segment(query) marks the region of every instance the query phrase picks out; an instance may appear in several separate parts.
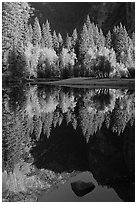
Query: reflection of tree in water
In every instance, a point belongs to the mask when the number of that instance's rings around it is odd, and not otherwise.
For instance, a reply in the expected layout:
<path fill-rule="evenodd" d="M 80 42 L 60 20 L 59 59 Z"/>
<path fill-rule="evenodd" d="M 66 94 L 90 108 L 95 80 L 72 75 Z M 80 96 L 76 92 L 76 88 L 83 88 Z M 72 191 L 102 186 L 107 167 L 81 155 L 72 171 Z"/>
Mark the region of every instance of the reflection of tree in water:
<path fill-rule="evenodd" d="M 82 94 L 78 89 L 74 89 L 54 87 L 44 87 L 31 86 L 29 90 L 27 90 L 23 96 L 25 98 L 19 97 L 21 94 L 16 96 L 15 99 L 17 98 L 17 104 L 19 104 L 27 118 L 27 123 L 30 128 L 31 133 L 33 138 L 39 140 L 42 131 L 49 137 L 52 128 L 62 124 L 64 119 L 68 125 L 70 122 L 75 130 L 79 125 L 81 128 L 83 133 L 88 141 L 91 135 L 92 135 L 101 129 L 103 123 L 105 122 L 106 126 L 119 134 L 125 129 L 126 124 L 130 121 L 131 125 L 134 123 L 134 93 L 128 93 L 127 90 L 123 91 L 122 90 L 106 89 L 82 90 Z M 13 104 L 14 98 L 9 95 L 10 99 L 8 102 L 9 106 L 14 110 L 15 108 Z M 13 89 L 8 93 L 14 93 L 12 96 L 16 95 L 15 94 Z M 24 98 L 26 101 L 21 102 Z M 20 108 L 16 107 L 16 111 Z"/>
<path fill-rule="evenodd" d="M 134 102 L 134 93 L 128 93 L 126 89 L 123 93 L 123 91 L 119 90 L 110 89 L 101 91 L 103 90 L 88 91 L 85 95 L 83 99 L 84 104 L 82 104 L 79 110 L 80 124 L 81 127 L 84 135 L 86 135 L 87 140 L 89 139 L 90 135 L 92 135 L 98 131 L 102 126 L 102 125 L 105 121 L 106 126 L 119 134 L 123 131 L 124 131 L 126 125 L 130 120 L 131 126 L 134 122 L 134 112 L 135 114 L 134 107 L 135 107 Z"/>
<path fill-rule="evenodd" d="M 6 87 L 4 90 L 4 94 L 7 95 L 8 104 L 8 108 L 12 111 L 10 112 L 17 112 L 21 109 L 22 109 L 23 106 L 25 106 L 26 100 L 27 99 L 26 96 L 26 92 L 28 91 L 28 87 L 26 86 L 22 87 L 22 85 L 13 85 L 13 86 L 9 88 L 10 87 Z M 4 95 L 3 96 L 4 98 Z"/>
<path fill-rule="evenodd" d="M 3 152 L 5 152 L 3 159 L 4 163 L 3 165 L 12 170 L 15 164 L 19 162 L 19 161 L 23 159 L 24 161 L 29 159 L 30 158 L 29 151 L 31 147 L 31 139 L 29 135 L 29 127 L 27 123 L 27 119 L 25 116 L 24 112 L 21 110 L 15 113 L 14 112 L 10 110 L 10 112 L 3 104 L 3 146 Z"/>
<path fill-rule="evenodd" d="M 101 90 L 97 90 L 96 93 L 92 98 L 94 105 L 95 103 L 95 108 L 99 111 L 104 110 L 106 106 L 109 106 L 111 100 L 111 96 L 109 92 L 109 89 L 99 89 Z"/>
<path fill-rule="evenodd" d="M 111 125 L 113 131 L 117 132 L 119 134 L 124 131 L 125 128 L 127 123 L 130 121 L 130 124 L 133 125 L 135 116 L 134 117 L 135 111 L 135 97 L 134 93 L 130 94 L 124 93 L 122 97 L 123 98 L 119 98 L 116 100 L 115 107 L 113 110 L 111 117 L 111 123 L 114 125 Z"/>
<path fill-rule="evenodd" d="M 34 160 L 34 164 L 39 168 L 47 168 L 58 172 L 78 170 L 89 170 L 88 155 L 89 153 L 90 168 L 98 182 L 102 185 L 107 185 L 113 187 L 119 195 L 122 193 L 121 198 L 128 189 L 125 184 L 125 189 L 122 190 L 123 184 L 126 180 L 124 177 L 130 174 L 133 175 L 134 169 L 133 154 L 134 156 L 134 140 L 132 134 L 131 127 L 134 123 L 135 106 L 134 101 L 135 94 L 126 90 L 117 90 L 113 89 L 105 90 L 84 90 L 55 87 L 43 87 L 32 86 L 28 89 L 25 89 L 24 94 L 18 94 L 14 93 L 16 89 L 12 89 L 4 92 L 3 103 L 3 146 L 6 150 L 3 151 L 4 165 L 13 166 L 17 164 L 21 160 L 29 162 Z M 114 179 L 122 183 L 117 185 Z M 119 133 L 120 137 L 116 137 Z M 118 179 L 124 179 L 121 181 Z"/>

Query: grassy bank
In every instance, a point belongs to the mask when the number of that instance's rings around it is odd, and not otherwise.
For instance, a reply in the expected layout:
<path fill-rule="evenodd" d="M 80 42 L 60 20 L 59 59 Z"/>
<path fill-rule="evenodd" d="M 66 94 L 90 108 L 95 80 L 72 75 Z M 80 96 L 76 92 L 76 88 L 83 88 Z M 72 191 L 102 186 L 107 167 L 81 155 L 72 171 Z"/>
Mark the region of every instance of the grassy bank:
<path fill-rule="evenodd" d="M 42 84 L 49 85 L 47 84 L 54 85 L 68 86 L 73 87 L 82 87 L 86 88 L 91 87 L 100 87 L 104 88 L 109 86 L 110 87 L 118 88 L 121 87 L 125 88 L 126 87 L 130 87 L 134 88 L 135 86 L 135 79 L 130 79 L 112 78 L 104 78 L 100 79 L 88 77 L 85 77 L 81 78 L 71 78 L 62 80 L 52 81 L 37 80 L 30 83 L 35 84 Z"/>

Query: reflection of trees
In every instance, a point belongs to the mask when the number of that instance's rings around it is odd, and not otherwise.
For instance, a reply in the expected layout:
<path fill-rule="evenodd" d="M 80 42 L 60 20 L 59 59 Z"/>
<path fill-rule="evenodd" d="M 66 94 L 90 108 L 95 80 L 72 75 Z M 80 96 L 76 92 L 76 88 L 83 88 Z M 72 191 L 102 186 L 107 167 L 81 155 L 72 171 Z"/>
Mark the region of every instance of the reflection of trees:
<path fill-rule="evenodd" d="M 132 126 L 134 122 L 134 92 L 128 92 L 128 90 L 101 89 L 89 90 L 82 90 L 82 92 L 78 89 L 61 88 L 53 87 L 42 87 L 32 86 L 25 90 L 22 99 L 21 94 L 15 97 L 15 101 L 18 101 L 18 106 L 11 109 L 14 100 L 15 90 L 9 90 L 7 93 L 7 100 L 4 101 L 5 107 L 7 112 L 4 114 L 9 115 L 8 118 L 14 117 L 14 112 L 16 112 L 15 118 L 13 118 L 12 123 L 12 134 L 9 135 L 18 134 L 21 136 L 23 134 L 22 138 L 25 138 L 25 133 L 28 138 L 39 141 L 43 133 L 48 139 L 51 134 L 53 129 L 61 126 L 64 121 L 68 125 L 72 125 L 74 130 L 80 128 L 87 141 L 89 140 L 90 136 L 94 134 L 101 130 L 103 123 L 108 128 L 112 129 L 112 131 L 119 134 L 124 131 L 124 130 L 129 121 Z M 9 142 L 11 138 L 8 136 Z M 11 95 L 12 91 L 14 94 Z"/>
<path fill-rule="evenodd" d="M 133 120 L 135 112 L 135 107 L 134 100 L 135 102 L 135 97 L 134 93 L 132 94 L 124 93 L 122 97 L 123 98 L 119 98 L 116 100 L 115 107 L 112 113 L 111 120 L 113 125 L 110 126 L 112 126 L 112 130 L 118 133 L 119 134 L 124 131 L 126 125 L 131 119 L 131 125 L 133 124 Z"/>
<path fill-rule="evenodd" d="M 28 118 L 28 123 L 30 127 L 31 131 L 33 137 L 38 140 L 42 131 L 49 137 L 52 128 L 62 124 L 64 119 L 68 125 L 70 122 L 75 130 L 79 124 L 81 128 L 84 135 L 86 134 L 87 142 L 91 135 L 92 135 L 101 129 L 103 123 L 105 122 L 106 126 L 119 134 L 124 131 L 126 124 L 130 121 L 131 126 L 134 122 L 134 93 L 131 93 L 127 90 L 103 89 L 85 90 L 81 92 L 79 89 L 59 88 L 50 86 L 43 88 L 44 87 L 31 86 L 26 92 L 24 96 L 26 100 L 23 104 L 23 108 Z M 20 100 L 23 98 L 16 96 L 19 104 L 21 104 Z M 13 99 L 11 96 L 9 103 L 12 104 Z"/>
<path fill-rule="evenodd" d="M 127 182 L 131 188 L 130 179 L 133 179 L 134 169 L 134 133 L 131 126 L 134 127 L 135 109 L 135 104 L 134 100 L 135 96 L 134 91 L 109 89 L 105 90 L 99 89 L 85 90 L 54 87 L 44 87 L 30 86 L 24 90 L 24 92 L 21 96 L 21 89 L 19 95 L 13 92 L 18 90 L 10 88 L 3 92 L 3 160 L 4 165 L 13 168 L 21 161 L 28 162 L 33 162 L 40 168 L 48 168 L 57 172 L 79 170 L 89 170 L 88 165 L 87 156 L 88 150 L 89 152 L 90 168 L 98 182 L 102 185 L 112 186 L 123 200 L 128 200 L 128 186 L 126 184 L 124 190 L 123 183 Z M 126 195 L 122 192 L 127 192 L 127 197 L 122 197 Z M 114 182 L 122 182 L 121 186 L 117 183 Z M 116 137 L 119 133 L 120 137 Z M 133 200 L 131 196 L 129 200 Z M 129 173 L 132 178 L 129 178 Z"/>
<path fill-rule="evenodd" d="M 98 112 L 93 109 L 91 110 L 93 111 L 88 112 L 86 108 L 82 108 L 79 113 L 80 120 L 80 122 L 81 120 L 80 125 L 82 129 L 83 135 L 85 135 L 87 139 L 88 142 L 89 137 L 95 133 L 96 133 L 98 129 L 100 129 L 104 120 L 104 114 L 102 112 Z"/>
<path fill-rule="evenodd" d="M 25 116 L 24 112 L 21 110 L 20 110 L 15 114 L 13 111 L 6 109 L 3 103 L 3 145 L 4 159 L 3 157 L 4 162 L 4 166 L 7 166 L 7 168 L 11 169 L 15 166 L 13 165 L 17 163 L 22 159 L 27 160 L 30 158 L 29 151 L 29 150 L 31 147 L 31 139 L 29 136 L 29 127 L 27 124 L 27 119 Z"/>
<path fill-rule="evenodd" d="M 134 93 L 131 94 L 127 92 L 127 90 L 124 91 L 120 90 L 108 89 L 110 90 L 103 90 L 95 89 L 97 90 L 92 90 L 87 92 L 84 96 L 83 101 L 85 103 L 81 105 L 79 110 L 80 124 L 81 127 L 84 135 L 86 135 L 87 141 L 90 136 L 97 132 L 102 126 L 103 122 L 105 122 L 106 126 L 119 134 L 124 131 L 126 125 L 130 120 L 131 126 L 134 122 L 134 117 L 135 109 L 134 111 L 135 106 L 134 101 Z"/>
<path fill-rule="evenodd" d="M 109 92 L 109 89 L 105 90 L 106 89 L 102 89 L 98 91 L 100 92 L 99 93 L 97 92 L 98 93 L 94 95 L 92 99 L 94 104 L 95 104 L 95 108 L 98 110 L 104 110 L 106 106 L 108 106 L 109 105 L 111 100 L 111 96 Z"/>
<path fill-rule="evenodd" d="M 25 105 L 26 99 L 26 93 L 28 89 L 28 87 L 26 86 L 22 87 L 22 85 L 12 85 L 14 86 L 9 87 L 11 88 L 7 87 L 4 89 L 5 94 L 7 94 L 8 103 L 8 107 L 11 111 L 11 112 L 13 111 L 14 112 L 18 111 L 17 112 Z"/>

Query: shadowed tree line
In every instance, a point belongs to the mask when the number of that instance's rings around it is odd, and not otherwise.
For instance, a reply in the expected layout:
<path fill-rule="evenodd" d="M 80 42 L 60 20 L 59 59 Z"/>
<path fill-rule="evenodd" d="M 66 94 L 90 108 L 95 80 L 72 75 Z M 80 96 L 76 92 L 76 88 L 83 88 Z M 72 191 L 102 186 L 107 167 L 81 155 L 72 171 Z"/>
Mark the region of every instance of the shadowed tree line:
<path fill-rule="evenodd" d="M 134 32 L 130 37 L 125 27 L 121 23 L 119 26 L 115 26 L 113 30 L 108 32 L 106 36 L 103 33 L 102 29 L 93 23 L 88 16 L 80 32 L 75 29 L 70 37 L 67 33 L 64 40 L 59 32 L 57 35 L 56 31 L 51 31 L 49 22 L 46 19 L 44 24 L 40 25 L 38 17 L 36 17 L 32 25 L 29 23 L 34 9 L 30 7 L 29 3 L 19 2 L 3 2 L 2 7 L 2 42 L 3 72 L 4 76 L 8 76 L 11 78 L 52 78 L 56 77 L 61 78 L 65 78 L 83 76 L 91 76 L 100 78 L 103 77 L 134 77 L 135 63 L 135 36 Z"/>

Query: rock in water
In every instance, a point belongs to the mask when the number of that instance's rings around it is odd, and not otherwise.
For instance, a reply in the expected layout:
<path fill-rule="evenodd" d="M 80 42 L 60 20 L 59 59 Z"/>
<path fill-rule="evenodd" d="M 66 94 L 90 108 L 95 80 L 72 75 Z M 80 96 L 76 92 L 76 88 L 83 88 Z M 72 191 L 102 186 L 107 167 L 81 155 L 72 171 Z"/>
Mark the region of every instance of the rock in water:
<path fill-rule="evenodd" d="M 71 187 L 73 191 L 77 196 L 81 197 L 89 193 L 94 190 L 95 186 L 92 182 L 88 182 L 80 181 L 81 180 L 74 182 L 71 183 Z"/>

